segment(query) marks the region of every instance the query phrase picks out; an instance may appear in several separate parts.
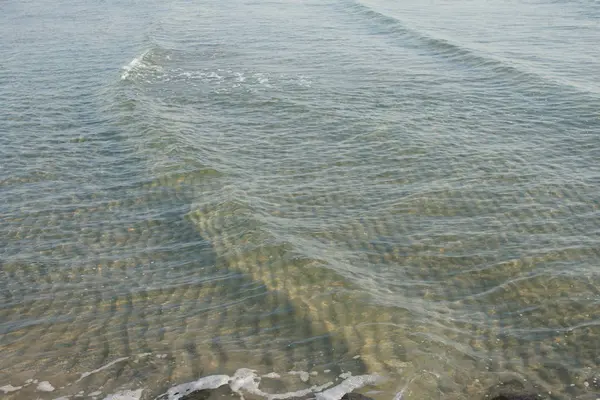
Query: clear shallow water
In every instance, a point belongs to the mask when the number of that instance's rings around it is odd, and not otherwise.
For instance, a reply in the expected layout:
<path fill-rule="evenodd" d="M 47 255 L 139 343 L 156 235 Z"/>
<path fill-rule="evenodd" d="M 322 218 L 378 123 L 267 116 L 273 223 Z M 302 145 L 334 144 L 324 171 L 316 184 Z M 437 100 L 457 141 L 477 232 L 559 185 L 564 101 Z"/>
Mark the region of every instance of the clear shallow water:
<path fill-rule="evenodd" d="M 516 379 L 555 399 L 598 397 L 600 310 L 599 238 L 600 170 L 599 2 L 483 2 L 341 1 L 175 3 L 105 1 L 99 4 L 4 1 L 0 21 L 0 202 L 0 385 L 22 386 L 29 378 L 50 382 L 56 390 L 44 393 L 34 384 L 4 395 L 8 399 L 55 398 L 83 393 L 101 398 L 116 391 L 144 389 L 143 398 L 153 398 L 172 386 L 217 373 L 232 375 L 240 367 L 280 373 L 283 379 L 264 381 L 264 390 L 283 392 L 333 381 L 340 372 L 385 374 L 390 380 L 376 387 L 376 398 L 387 399 L 423 370 L 431 372 L 412 381 L 404 394 L 407 399 L 481 399 L 491 385 Z M 319 372 L 305 382 L 287 371 Z"/>

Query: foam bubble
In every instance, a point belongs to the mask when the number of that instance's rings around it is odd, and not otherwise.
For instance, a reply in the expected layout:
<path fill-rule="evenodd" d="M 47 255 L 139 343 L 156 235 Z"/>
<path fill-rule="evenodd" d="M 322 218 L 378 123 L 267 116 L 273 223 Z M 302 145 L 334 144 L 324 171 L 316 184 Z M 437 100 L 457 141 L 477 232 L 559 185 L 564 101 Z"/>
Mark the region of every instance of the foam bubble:
<path fill-rule="evenodd" d="M 56 389 L 47 381 L 42 381 L 37 385 L 37 389 L 38 391 L 49 392 L 53 391 Z"/>
<path fill-rule="evenodd" d="M 304 371 L 289 371 L 289 374 L 292 375 L 299 375 L 300 379 L 304 382 L 306 382 L 308 381 L 310 377 L 308 372 Z"/>
<path fill-rule="evenodd" d="M 262 377 L 273 378 L 275 379 L 281 376 L 275 372 L 260 376 L 254 370 L 246 368 L 241 368 L 236 371 L 233 376 L 223 375 L 216 375 L 204 377 L 196 381 L 178 385 L 169 389 L 165 395 L 159 397 L 167 396 L 168 400 L 179 400 L 185 396 L 195 391 L 209 389 L 215 389 L 228 384 L 231 390 L 243 399 L 243 394 L 246 393 L 265 398 L 268 400 L 282 400 L 307 396 L 313 394 L 316 396 L 316 400 L 340 400 L 344 395 L 364 386 L 376 384 L 385 379 L 377 375 L 369 375 L 351 376 L 350 372 L 342 375 L 348 377 L 342 382 L 332 388 L 333 382 L 328 382 L 320 386 L 314 385 L 309 388 L 283 393 L 266 393 L 259 388 Z M 303 372 L 309 377 L 309 373 L 302 371 L 290 371 L 290 374 L 299 375 Z"/>
<path fill-rule="evenodd" d="M 352 373 L 350 372 L 344 372 L 339 375 L 339 378 L 344 379 L 346 379 L 352 376 Z"/>
<path fill-rule="evenodd" d="M 291 392 L 273 394 L 264 392 L 259 387 L 262 378 L 253 370 L 246 368 L 241 368 L 236 371 L 233 376 L 223 375 L 216 375 L 204 377 L 194 382 L 186 383 L 170 388 L 166 393 L 168 400 L 178 400 L 192 392 L 199 390 L 212 389 L 216 389 L 227 384 L 233 392 L 237 394 L 243 399 L 243 393 L 247 393 L 266 398 L 269 400 L 281 400 L 304 396 L 324 390 L 334 384 L 331 382 L 318 386 L 313 386 L 309 388 Z M 279 374 L 273 372 L 262 376 L 270 378 L 280 378 Z"/>
<path fill-rule="evenodd" d="M 76 383 L 89 376 L 93 374 L 101 371 L 110 367 L 115 364 L 129 359 L 129 357 L 123 357 L 115 360 L 95 370 L 94 370 L 87 372 L 82 373 L 80 377 L 76 382 Z"/>
<path fill-rule="evenodd" d="M 265 378 L 277 379 L 281 378 L 281 375 L 275 372 L 273 372 L 263 375 L 261 376 Z"/>
<path fill-rule="evenodd" d="M 266 393 L 262 392 L 258 387 L 260 380 L 255 371 L 247 368 L 239 368 L 235 373 L 233 377 L 231 377 L 230 383 L 230 387 L 232 391 L 237 393 L 241 395 L 241 390 L 244 390 L 250 393 L 265 397 Z"/>
<path fill-rule="evenodd" d="M 171 388 L 167 391 L 167 395 L 169 400 L 177 400 L 186 395 L 194 391 L 200 390 L 211 389 L 216 389 L 228 383 L 231 378 L 227 375 L 214 375 L 202 378 L 194 382 L 187 383 L 181 384 Z"/>
<path fill-rule="evenodd" d="M 7 393 L 17 391 L 23 388 L 21 387 L 23 386 L 13 386 L 9 384 L 10 385 L 1 386 L 0 389 L 2 391 L 6 394 Z"/>
<path fill-rule="evenodd" d="M 142 61 L 143 57 L 148 53 L 146 52 L 140 56 L 135 58 L 127 65 L 122 67 L 124 71 L 121 76 L 121 80 L 126 80 L 129 76 L 132 71 L 137 68 L 142 64 Z"/>
<path fill-rule="evenodd" d="M 303 397 L 326 389 L 334 383 L 329 382 L 319 386 L 313 386 L 309 388 L 293 392 L 289 392 L 280 394 L 271 394 L 266 397 L 270 400 L 280 400 L 299 397 Z"/>
<path fill-rule="evenodd" d="M 134 391 L 132 390 L 126 390 L 112 394 L 111 394 L 104 398 L 104 400 L 139 400 L 141 397 L 143 390 L 144 389 L 139 389 Z"/>
<path fill-rule="evenodd" d="M 339 384 L 316 395 L 316 400 L 340 400 L 344 395 L 364 386 L 371 385 L 381 382 L 383 378 L 377 375 L 362 375 L 360 376 L 353 376 L 349 377 Z"/>
<path fill-rule="evenodd" d="M 240 395 L 243 400 L 243 395 L 242 391 L 272 400 L 282 400 L 291 398 L 302 397 L 317 392 L 321 391 L 332 385 L 331 381 L 321 386 L 313 386 L 309 388 L 292 392 L 280 393 L 273 394 L 264 392 L 258 387 L 260 383 L 260 378 L 253 369 L 241 368 L 236 371 L 230 382 L 230 387 L 232 391 Z"/>
<path fill-rule="evenodd" d="M 154 64 L 153 59 L 157 54 L 151 50 L 147 50 L 139 56 L 134 58 L 130 63 L 122 67 L 123 71 L 121 75 L 121 79 L 124 80 L 138 76 L 141 77 L 145 77 L 149 73 L 154 73 L 162 71 L 162 67 Z M 165 59 L 168 59 L 168 56 L 165 56 Z"/>

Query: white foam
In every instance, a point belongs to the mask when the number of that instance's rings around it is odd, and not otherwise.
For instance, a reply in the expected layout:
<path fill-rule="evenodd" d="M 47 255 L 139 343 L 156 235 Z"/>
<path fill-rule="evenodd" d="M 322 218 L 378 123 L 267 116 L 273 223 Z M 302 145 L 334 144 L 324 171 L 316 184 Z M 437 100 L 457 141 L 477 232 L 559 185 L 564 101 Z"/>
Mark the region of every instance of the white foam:
<path fill-rule="evenodd" d="M 245 368 L 241 368 L 236 371 L 233 376 L 223 375 L 216 375 L 204 377 L 194 382 L 186 383 L 170 388 L 166 393 L 168 400 L 178 400 L 190 393 L 198 390 L 211 389 L 216 389 L 227 384 L 233 392 L 237 394 L 243 399 L 243 393 L 247 393 L 266 398 L 269 400 L 283 400 L 285 399 L 304 396 L 324 390 L 334 384 L 331 381 L 319 386 L 312 386 L 309 388 L 291 392 L 273 394 L 264 392 L 259 387 L 262 378 L 253 370 Z M 275 379 L 280 378 L 279 374 L 273 372 L 262 376 Z"/>
<path fill-rule="evenodd" d="M 261 376 L 265 378 L 277 379 L 281 378 L 281 375 L 275 372 L 273 372 L 263 375 Z"/>
<path fill-rule="evenodd" d="M 139 389 L 134 391 L 130 390 L 126 390 L 112 394 L 111 394 L 104 398 L 104 400 L 139 400 L 141 397 L 143 390 L 144 389 Z"/>
<path fill-rule="evenodd" d="M 141 56 L 134 58 L 128 65 L 121 67 L 124 71 L 121 76 L 121 80 L 126 80 L 129 76 L 134 70 L 142 65 L 142 61 L 144 57 L 149 52 L 147 51 L 140 55 Z"/>
<path fill-rule="evenodd" d="M 120 79 L 125 80 L 136 77 L 141 78 L 149 82 L 148 78 L 158 73 L 163 78 L 162 74 L 163 69 L 161 66 L 154 63 L 153 59 L 156 54 L 153 54 L 152 50 L 147 50 L 139 56 L 134 58 L 130 63 L 122 67 L 123 71 Z M 168 55 L 163 58 L 165 59 L 169 59 Z"/>
<path fill-rule="evenodd" d="M 208 389 L 216 389 L 230 382 L 231 378 L 227 375 L 212 375 L 200 379 L 194 382 L 187 383 L 181 384 L 171 388 L 167 391 L 167 395 L 169 400 L 176 400 L 194 391 Z"/>
<path fill-rule="evenodd" d="M 159 396 L 161 398 L 166 395 L 169 400 L 178 400 L 194 391 L 210 389 L 215 389 L 228 384 L 231 390 L 235 393 L 239 395 L 242 400 L 244 399 L 243 394 L 246 393 L 265 398 L 268 400 L 281 400 L 315 394 L 317 400 L 339 400 L 343 395 L 361 387 L 376 384 L 384 379 L 377 375 L 371 375 L 351 376 L 351 373 L 342 374 L 348 378 L 336 386 L 330 388 L 333 384 L 331 381 L 319 386 L 315 385 L 308 388 L 292 392 L 280 393 L 266 393 L 259 388 L 262 377 L 277 379 L 281 376 L 275 372 L 260 376 L 253 370 L 246 368 L 241 368 L 236 371 L 233 376 L 223 375 L 214 375 L 204 377 L 196 381 L 182 384 L 173 387 L 168 390 L 166 394 Z M 290 371 L 290 374 L 309 377 L 309 373 L 304 371 Z M 107 398 L 104 400 L 121 400 L 121 398 Z"/>
<path fill-rule="evenodd" d="M 68 400 L 71 398 L 68 396 L 62 396 L 58 398 L 53 399 L 56 400 Z"/>
<path fill-rule="evenodd" d="M 91 393 L 87 396 L 94 397 L 101 395 L 103 393 L 100 391 L 95 391 Z"/>
<path fill-rule="evenodd" d="M 9 384 L 10 385 L 5 385 L 0 387 L 0 390 L 4 392 L 5 394 L 11 392 L 17 391 L 23 388 L 21 387 L 23 386 L 13 386 Z"/>
<path fill-rule="evenodd" d="M 266 397 L 270 400 L 280 400 L 298 397 L 302 397 L 310 394 L 322 391 L 333 385 L 333 382 L 328 382 L 324 384 L 319 386 L 312 386 L 309 388 L 293 392 L 289 392 L 280 394 L 271 394 Z"/>
<path fill-rule="evenodd" d="M 239 394 L 243 399 L 242 389 L 249 393 L 258 395 L 264 397 L 268 396 L 268 394 L 261 391 L 258 387 L 260 382 L 260 378 L 256 373 L 256 371 L 246 368 L 239 368 L 230 380 L 230 387 L 232 391 Z"/>
<path fill-rule="evenodd" d="M 299 375 L 300 379 L 304 382 L 306 382 L 309 380 L 310 376 L 308 372 L 304 371 L 289 371 L 289 374 L 292 375 Z"/>
<path fill-rule="evenodd" d="M 103 370 L 108 368 L 115 364 L 129 359 L 129 357 L 123 357 L 115 360 L 97 369 L 87 372 L 82 373 L 80 377 L 76 382 L 76 383 L 81 381 L 83 379 L 95 373 L 100 372 Z"/>
<path fill-rule="evenodd" d="M 237 370 L 233 377 L 231 378 L 230 385 L 231 390 L 239 395 L 243 400 L 243 391 L 255 395 L 267 398 L 269 400 L 280 400 L 297 397 L 305 396 L 309 394 L 321 391 L 332 385 L 331 381 L 321 386 L 313 386 L 309 388 L 292 392 L 274 394 L 263 392 L 259 387 L 261 378 L 256 373 L 256 371 L 246 368 L 242 368 Z"/>
<path fill-rule="evenodd" d="M 364 386 L 371 385 L 381 382 L 383 378 L 377 375 L 362 375 L 360 376 L 353 376 L 349 377 L 339 384 L 316 395 L 316 400 L 340 400 L 344 395 Z"/>
<path fill-rule="evenodd" d="M 352 373 L 350 372 L 344 372 L 339 375 L 339 378 L 344 379 L 346 379 L 352 376 Z"/>
<path fill-rule="evenodd" d="M 47 381 L 42 381 L 37 385 L 37 389 L 38 391 L 49 392 L 53 391 L 56 389 Z"/>

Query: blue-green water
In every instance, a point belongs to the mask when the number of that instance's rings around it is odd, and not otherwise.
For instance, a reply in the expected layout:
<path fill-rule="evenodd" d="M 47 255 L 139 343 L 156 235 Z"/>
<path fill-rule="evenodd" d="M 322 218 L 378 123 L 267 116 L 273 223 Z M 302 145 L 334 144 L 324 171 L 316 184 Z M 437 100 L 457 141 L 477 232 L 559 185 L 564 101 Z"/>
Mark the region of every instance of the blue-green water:
<path fill-rule="evenodd" d="M 333 382 L 341 372 L 381 374 L 389 380 L 370 389 L 376 399 L 389 399 L 407 383 L 403 399 L 480 399 L 498 382 L 516 381 L 552 399 L 597 399 L 600 391 L 600 71 L 600 2 L 592 0 L 471 0 L 418 2 L 414 0 L 252 0 L 51 2 L 3 0 L 0 6 L 0 388 L 7 399 L 53 399 L 80 394 L 101 399 L 114 392 L 143 389 L 142 399 L 152 399 L 174 385 L 216 373 L 231 374 L 242 367 L 281 374 L 281 379 L 265 379 L 263 389 L 278 393 Z M 289 371 L 312 372 L 307 383 Z M 54 390 L 34 382 L 48 381 Z"/>

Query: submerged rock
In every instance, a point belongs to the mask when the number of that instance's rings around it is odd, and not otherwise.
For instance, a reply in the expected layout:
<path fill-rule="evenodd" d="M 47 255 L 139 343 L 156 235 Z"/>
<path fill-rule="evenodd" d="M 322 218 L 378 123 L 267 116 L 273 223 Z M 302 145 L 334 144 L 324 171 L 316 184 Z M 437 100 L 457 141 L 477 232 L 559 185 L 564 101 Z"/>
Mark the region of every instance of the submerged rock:
<path fill-rule="evenodd" d="M 240 398 L 235 392 L 234 394 L 228 386 L 224 386 L 217 389 L 203 389 L 192 392 L 181 397 L 180 400 L 214 400 L 218 399 L 221 400 L 231 398 Z M 340 400 L 373 400 L 372 398 L 358 393 L 346 393 Z M 300 397 L 292 397 L 287 400 L 306 400 L 314 398 L 314 394 Z"/>
<path fill-rule="evenodd" d="M 231 398 L 239 398 L 239 396 L 230 390 L 229 386 L 223 386 L 218 388 L 212 389 L 203 389 L 194 391 L 184 395 L 179 400 L 212 400 L 219 399 L 221 400 Z"/>
<path fill-rule="evenodd" d="M 486 400 L 541 400 L 547 399 L 547 397 L 541 394 L 533 387 L 529 384 L 514 379 L 499 384 L 489 389 L 488 394 L 483 398 Z"/>
<path fill-rule="evenodd" d="M 181 400 L 206 400 L 210 397 L 211 393 L 214 390 L 206 389 L 204 390 L 199 390 L 191 393 L 182 397 L 181 396 Z"/>
<path fill-rule="evenodd" d="M 351 393 L 353 392 L 345 394 L 342 398 L 342 400 L 373 400 L 373 399 L 369 397 L 359 393 Z"/>

